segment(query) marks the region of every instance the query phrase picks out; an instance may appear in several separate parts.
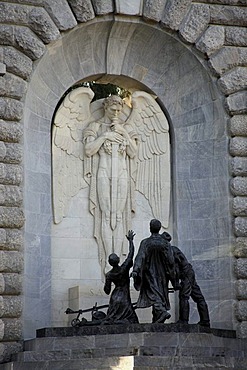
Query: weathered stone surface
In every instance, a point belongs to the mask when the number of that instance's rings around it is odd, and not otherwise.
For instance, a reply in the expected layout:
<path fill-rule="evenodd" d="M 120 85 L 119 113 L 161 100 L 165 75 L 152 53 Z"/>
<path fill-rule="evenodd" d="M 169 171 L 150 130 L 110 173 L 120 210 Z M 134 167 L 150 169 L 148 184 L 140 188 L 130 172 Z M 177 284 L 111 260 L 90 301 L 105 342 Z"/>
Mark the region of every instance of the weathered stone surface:
<path fill-rule="evenodd" d="M 4 306 L 3 304 L 4 309 L 0 314 L 1 317 L 6 317 L 6 318 L 10 317 L 14 317 L 16 318 L 21 317 L 22 312 L 23 308 L 23 301 L 21 296 L 3 296 L 3 300 Z"/>
<path fill-rule="evenodd" d="M 247 218 L 245 217 L 236 217 L 234 221 L 234 231 L 236 236 L 247 236 Z"/>
<path fill-rule="evenodd" d="M 247 137 L 240 137 L 236 136 L 236 137 L 231 138 L 230 143 L 230 154 L 233 156 L 247 156 Z"/>
<path fill-rule="evenodd" d="M 66 0 L 43 0 L 42 2 L 45 6 L 45 8 L 52 19 L 56 25 L 60 30 L 67 30 L 72 28 L 76 26 L 77 24 L 76 20 Z"/>
<path fill-rule="evenodd" d="M 0 77 L 0 95 L 4 97 L 7 97 L 19 99 L 23 98 L 27 88 L 27 83 L 21 78 L 7 72 L 4 76 Z"/>
<path fill-rule="evenodd" d="M 86 22 L 94 18 L 95 17 L 94 10 L 92 5 L 91 0 L 68 0 L 68 2 L 70 5 L 75 15 L 78 22 Z"/>
<path fill-rule="evenodd" d="M 4 160 L 5 156 L 6 158 L 6 153 L 7 151 L 6 146 L 4 142 L 0 142 L 0 160 Z"/>
<path fill-rule="evenodd" d="M 23 238 L 23 232 L 22 230 L 14 229 L 7 229 L 6 232 L 6 248 L 10 249 L 14 249 L 18 250 L 22 248 L 23 246 L 24 241 Z"/>
<path fill-rule="evenodd" d="M 33 60 L 35 60 L 39 58 L 44 54 L 45 50 L 45 45 L 38 38 L 29 28 L 25 27 L 15 27 L 15 31 L 14 36 L 17 47 L 29 57 Z"/>
<path fill-rule="evenodd" d="M 6 230 L 4 229 L 0 229 L 0 245 L 5 245 L 6 243 Z"/>
<path fill-rule="evenodd" d="M 5 290 L 5 283 L 4 276 L 1 272 L 0 275 L 0 294 L 3 294 Z"/>
<path fill-rule="evenodd" d="M 22 275 L 17 273 L 5 273 L 1 275 L 3 275 L 4 283 L 4 294 L 9 295 L 18 295 L 22 293 Z"/>
<path fill-rule="evenodd" d="M 221 75 L 230 69 L 239 66 L 245 66 L 247 62 L 247 52 L 246 48 L 241 48 L 233 47 L 227 46 L 229 47 L 224 47 L 217 53 L 212 56 L 209 60 L 209 66 L 213 71 L 219 75 Z"/>
<path fill-rule="evenodd" d="M 239 65 L 246 66 L 247 64 L 247 48 L 245 47 L 239 47 L 237 48 L 239 52 Z"/>
<path fill-rule="evenodd" d="M 177 30 L 179 29 L 179 26 L 187 13 L 189 10 L 192 1 L 190 0 L 167 0 L 163 16 L 161 20 L 164 25 L 172 29 Z"/>
<path fill-rule="evenodd" d="M 34 8 L 30 11 L 29 16 L 29 25 L 33 31 L 37 34 L 44 43 L 48 43 L 57 39 L 60 35 L 60 33 L 58 29 L 46 11 L 42 8 Z"/>
<path fill-rule="evenodd" d="M 143 9 L 143 14 L 144 18 L 145 18 L 159 22 L 161 20 L 163 12 L 164 12 L 165 2 L 162 0 L 144 0 Z"/>
<path fill-rule="evenodd" d="M 15 143 L 5 143 L 6 149 L 6 156 L 5 154 L 4 162 L 10 163 L 14 163 L 18 164 L 22 161 L 23 153 L 23 148 L 21 144 Z"/>
<path fill-rule="evenodd" d="M 0 181 L 2 184 L 9 185 L 18 185 L 22 182 L 23 176 L 23 170 L 21 166 L 17 165 L 0 163 Z"/>
<path fill-rule="evenodd" d="M 236 25 L 243 26 L 247 25 L 247 8 L 242 7 L 232 6 L 224 5 L 226 6 L 214 5 L 210 5 L 210 13 L 211 23 L 215 24 Z"/>
<path fill-rule="evenodd" d="M 192 4 L 188 14 L 186 16 L 179 28 L 179 32 L 183 39 L 188 42 L 190 43 L 194 43 L 201 35 L 207 27 L 209 22 L 210 18 L 209 6 L 205 4 Z"/>
<path fill-rule="evenodd" d="M 0 5 L 0 23 L 4 23 L 15 24 L 17 23 L 22 24 L 27 24 L 28 19 L 28 15 L 30 11 L 31 7 L 24 5 L 11 4 L 6 2 L 1 2 Z"/>
<path fill-rule="evenodd" d="M 247 113 L 247 91 L 241 91 L 231 95 L 226 99 L 227 107 L 227 108 L 231 114 L 240 114 Z"/>
<path fill-rule="evenodd" d="M 247 197 L 235 197 L 233 200 L 233 215 L 236 216 L 247 216 Z"/>
<path fill-rule="evenodd" d="M 233 251 L 233 255 L 237 258 L 247 258 L 247 246 L 242 246 L 244 247 L 236 247 Z"/>
<path fill-rule="evenodd" d="M 231 190 L 234 196 L 235 195 L 246 196 L 247 194 L 247 179 L 246 177 L 242 177 L 238 176 L 232 179 L 230 184 Z"/>
<path fill-rule="evenodd" d="M 236 282 L 236 298 L 239 299 L 247 299 L 247 280 L 246 280 L 241 279 Z"/>
<path fill-rule="evenodd" d="M 224 27 L 220 26 L 209 26 L 197 42 L 196 45 L 197 49 L 204 53 L 208 55 L 210 55 L 221 48 L 224 44 L 225 36 L 225 32 Z"/>
<path fill-rule="evenodd" d="M 233 176 L 247 176 L 247 158 L 241 157 L 234 157 L 231 161 L 231 172 Z"/>
<path fill-rule="evenodd" d="M 236 316 L 239 321 L 247 321 L 247 301 L 243 300 L 237 302 L 236 311 Z"/>
<path fill-rule="evenodd" d="M 207 3 L 211 4 L 232 5 L 243 5 L 245 4 L 245 0 L 207 0 Z M 206 2 L 204 1 L 206 0 L 197 0 L 197 2 L 202 3 Z"/>
<path fill-rule="evenodd" d="M 23 110 L 23 103 L 19 101 L 9 98 L 0 98 L 0 118 L 8 120 L 19 120 L 22 118 Z"/>
<path fill-rule="evenodd" d="M 14 45 L 14 29 L 15 27 L 11 25 L 0 24 L 0 45 Z"/>
<path fill-rule="evenodd" d="M 7 318 L 2 318 L 2 320 L 4 324 L 4 335 L 3 340 L 6 341 L 10 341 L 21 340 L 22 338 L 22 321 L 21 319 Z"/>
<path fill-rule="evenodd" d="M 0 249 L 5 250 L 18 250 L 22 248 L 23 246 L 23 234 L 22 230 L 14 229 L 0 229 Z"/>
<path fill-rule="evenodd" d="M 11 359 L 12 355 L 22 351 L 23 350 L 23 346 L 22 342 L 19 342 L 12 341 L 8 342 L 5 342 L 0 344 L 0 363 L 4 362 L 8 362 L 12 360 Z"/>
<path fill-rule="evenodd" d="M 31 59 L 19 51 L 12 47 L 6 47 L 0 47 L 0 56 L 2 52 L 2 62 L 6 65 L 7 71 L 23 78 L 26 79 L 29 77 L 32 71 L 32 63 Z"/>
<path fill-rule="evenodd" d="M 226 27 L 225 30 L 225 45 L 240 46 L 247 46 L 247 28 L 243 27 Z"/>
<path fill-rule="evenodd" d="M 18 206 L 22 204 L 23 198 L 22 192 L 20 187 L 19 186 L 11 185 L 1 185 L 0 183 L 0 205 L 9 206 Z"/>
<path fill-rule="evenodd" d="M 114 8 L 113 3 L 111 0 L 91 0 L 93 5 L 94 10 L 96 15 L 100 15 L 107 14 L 114 12 Z"/>
<path fill-rule="evenodd" d="M 20 228 L 21 227 L 23 226 L 25 218 L 22 210 L 16 207 L 0 207 L 0 227 Z"/>
<path fill-rule="evenodd" d="M 15 122 L 0 120 L 0 139 L 1 141 L 14 142 L 19 142 L 23 135 L 23 126 L 19 122 Z"/>
<path fill-rule="evenodd" d="M 0 318 L 0 340 L 2 340 L 4 335 L 4 324 L 2 320 Z M 0 343 L 0 358 L 1 360 L 1 356 L 2 346 Z"/>
<path fill-rule="evenodd" d="M 220 78 L 218 82 L 221 89 L 224 94 L 228 95 L 244 89 L 247 88 L 247 68 L 245 67 L 236 67 L 225 74 Z"/>
<path fill-rule="evenodd" d="M 232 117 L 230 121 L 230 132 L 232 136 L 236 135 L 237 136 L 247 136 L 247 116 L 245 115 L 236 115 Z"/>
<path fill-rule="evenodd" d="M 45 45 L 41 41 L 29 28 L 24 26 L 20 27 L 18 26 L 4 25 L 0 25 L 0 45 L 4 45 L 13 46 L 19 49 L 33 60 L 37 59 L 42 56 L 45 50 Z"/>
<path fill-rule="evenodd" d="M 237 251 L 237 249 L 241 250 L 239 249 L 243 249 L 247 248 L 247 238 L 243 237 L 240 237 L 236 238 L 235 244 L 235 248 Z"/>
<path fill-rule="evenodd" d="M 235 261 L 235 273 L 237 278 L 239 279 L 243 279 L 247 278 L 247 259 L 243 258 L 240 258 Z"/>
<path fill-rule="evenodd" d="M 15 251 L 2 251 L 1 249 L 0 254 L 0 271 L 3 272 L 10 273 L 14 272 L 14 273 L 23 271 L 23 256 L 21 252 Z"/>
<path fill-rule="evenodd" d="M 41 6 L 44 4 L 44 0 L 15 0 L 12 2 L 19 4 L 23 4 L 27 5 L 26 4 L 38 6 L 38 5 Z M 9 1 L 10 2 L 13 0 Z"/>
<path fill-rule="evenodd" d="M 4 63 L 0 62 L 0 76 L 3 76 L 6 72 L 6 65 Z"/>
<path fill-rule="evenodd" d="M 18 296 L 3 296 L 3 297 L 0 297 L 0 299 L 2 298 L 2 302 L 0 301 L 0 317 L 13 318 L 17 318 L 21 316 L 23 307 L 22 297 Z"/>

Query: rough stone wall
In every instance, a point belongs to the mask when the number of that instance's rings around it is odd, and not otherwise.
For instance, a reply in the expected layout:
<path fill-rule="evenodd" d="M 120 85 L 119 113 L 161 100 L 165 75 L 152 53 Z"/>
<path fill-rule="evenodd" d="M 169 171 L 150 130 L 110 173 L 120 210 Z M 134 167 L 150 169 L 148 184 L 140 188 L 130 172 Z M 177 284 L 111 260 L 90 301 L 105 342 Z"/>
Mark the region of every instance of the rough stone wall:
<path fill-rule="evenodd" d="M 235 247 L 233 252 L 236 258 L 235 271 L 237 280 L 236 291 L 236 317 L 239 322 L 237 334 L 241 337 L 247 337 L 247 114 L 247 27 L 247 9 L 245 0 L 196 0 L 149 0 L 137 1 L 135 6 L 128 0 L 14 0 L 7 1 L 0 1 L 0 213 L 0 361 L 5 361 L 9 359 L 10 354 L 20 350 L 22 335 L 22 301 L 23 251 L 24 245 L 22 232 L 24 223 L 23 200 L 22 193 L 23 185 L 23 126 L 22 119 L 27 86 L 37 59 L 41 58 L 45 51 L 47 44 L 62 37 L 63 33 L 75 27 L 80 23 L 89 21 L 95 17 L 113 13 L 141 17 L 144 21 L 156 23 L 170 32 L 176 32 L 184 43 L 193 45 L 194 49 L 203 56 L 213 76 L 217 76 L 219 89 L 225 97 L 225 107 L 229 115 L 229 152 L 232 157 L 230 165 L 231 180 L 230 189 L 233 196 L 232 203 L 233 233 L 235 237 Z"/>

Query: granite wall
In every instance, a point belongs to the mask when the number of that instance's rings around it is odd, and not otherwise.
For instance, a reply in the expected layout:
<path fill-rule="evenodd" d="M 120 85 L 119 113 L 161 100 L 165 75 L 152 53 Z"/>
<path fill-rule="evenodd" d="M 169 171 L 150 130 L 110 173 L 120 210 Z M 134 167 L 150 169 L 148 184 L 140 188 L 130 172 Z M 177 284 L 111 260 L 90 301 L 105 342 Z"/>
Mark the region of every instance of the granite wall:
<path fill-rule="evenodd" d="M 247 141 L 247 93 L 247 33 L 246 29 L 247 9 L 243 0 L 215 0 L 194 2 L 190 0 L 136 1 L 58 0 L 50 2 L 46 0 L 17 0 L 0 2 L 0 199 L 0 361 L 6 361 L 12 353 L 20 350 L 24 329 L 31 332 L 34 328 L 51 324 L 51 242 L 50 129 L 53 112 L 63 93 L 73 84 L 82 79 L 106 75 L 107 79 L 127 86 L 139 87 L 139 82 L 155 93 L 170 118 L 173 150 L 173 194 L 174 240 L 191 259 L 211 309 L 211 315 L 216 326 L 236 327 L 239 338 L 247 336 Z"/>

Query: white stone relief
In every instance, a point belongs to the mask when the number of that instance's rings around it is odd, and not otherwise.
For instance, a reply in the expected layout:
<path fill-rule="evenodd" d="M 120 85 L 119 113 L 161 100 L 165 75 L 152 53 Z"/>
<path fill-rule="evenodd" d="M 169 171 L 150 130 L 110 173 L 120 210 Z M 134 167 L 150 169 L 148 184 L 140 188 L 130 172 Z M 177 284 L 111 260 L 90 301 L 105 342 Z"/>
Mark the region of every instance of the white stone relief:
<path fill-rule="evenodd" d="M 115 96 L 92 102 L 94 94 L 90 88 L 81 87 L 72 91 L 65 97 L 54 118 L 52 138 L 53 166 L 53 199 L 54 223 L 59 223 L 66 217 L 71 199 L 83 188 L 89 186 L 89 209 L 94 218 L 94 236 L 98 245 L 100 265 L 104 274 L 107 258 L 110 253 L 116 253 L 120 256 L 124 253 L 123 248 L 124 235 L 131 226 L 131 220 L 135 213 L 135 192 L 138 191 L 145 196 L 152 210 L 153 216 L 161 220 L 164 227 L 168 227 L 170 195 L 170 154 L 169 131 L 167 119 L 152 95 L 142 91 L 133 92 L 130 107 L 120 98 Z"/>

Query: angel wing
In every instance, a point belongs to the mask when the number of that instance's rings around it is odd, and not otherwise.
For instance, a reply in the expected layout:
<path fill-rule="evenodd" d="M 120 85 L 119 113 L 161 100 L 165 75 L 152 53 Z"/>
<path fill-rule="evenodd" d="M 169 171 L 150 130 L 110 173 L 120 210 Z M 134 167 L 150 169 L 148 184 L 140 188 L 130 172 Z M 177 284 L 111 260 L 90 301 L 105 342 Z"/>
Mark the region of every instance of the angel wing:
<path fill-rule="evenodd" d="M 170 201 L 170 154 L 169 131 L 168 121 L 160 107 L 153 97 L 148 93 L 141 91 L 135 91 L 132 96 L 132 112 L 128 120 L 129 124 L 133 125 L 138 135 L 140 144 L 139 145 L 138 155 L 136 176 L 135 180 L 136 184 L 136 189 L 145 196 L 149 203 L 155 218 L 159 219 L 164 227 L 168 228 Z"/>
<path fill-rule="evenodd" d="M 79 190 L 87 186 L 83 176 L 83 153 L 82 134 L 83 130 L 91 119 L 90 103 L 93 98 L 94 94 L 90 88 L 84 87 L 79 87 L 68 94 L 63 101 L 55 115 L 52 130 L 52 161 L 53 183 L 53 204 L 54 222 L 59 223 L 67 214 L 69 205 L 71 198 L 77 194 Z"/>

